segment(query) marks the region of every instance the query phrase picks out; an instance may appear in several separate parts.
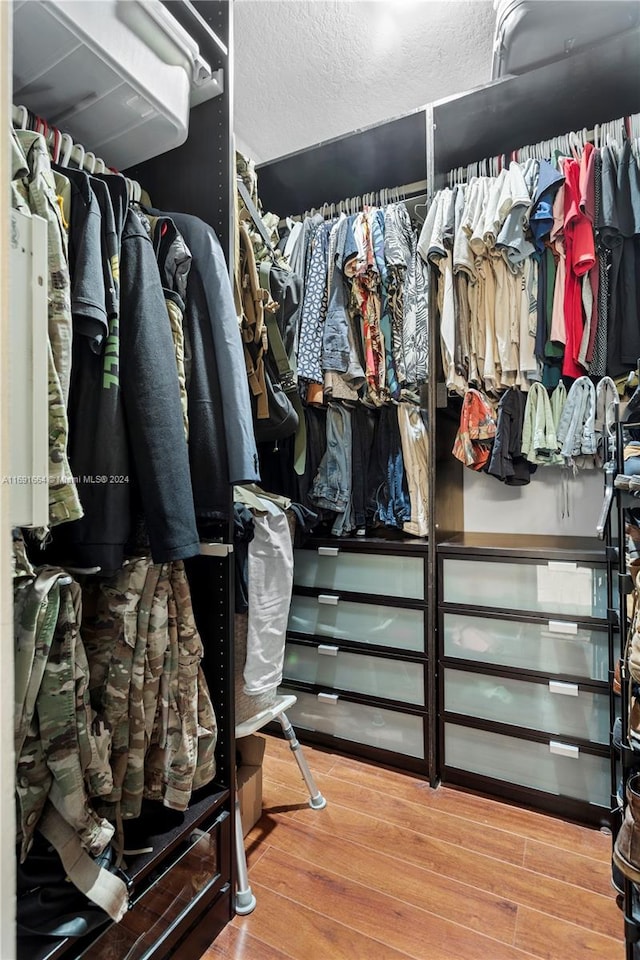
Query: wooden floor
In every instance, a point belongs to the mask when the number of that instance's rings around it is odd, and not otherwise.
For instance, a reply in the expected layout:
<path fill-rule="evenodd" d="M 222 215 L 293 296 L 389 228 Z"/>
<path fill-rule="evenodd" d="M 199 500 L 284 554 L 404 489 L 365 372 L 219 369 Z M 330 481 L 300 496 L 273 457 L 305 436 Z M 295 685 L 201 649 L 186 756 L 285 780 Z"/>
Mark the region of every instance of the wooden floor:
<path fill-rule="evenodd" d="M 600 832 L 447 788 L 431 789 L 421 780 L 305 746 L 308 762 L 329 805 L 318 812 L 307 806 L 308 796 L 288 747 L 282 740 L 267 736 L 263 775 L 263 817 L 246 839 L 250 882 L 258 901 L 255 911 L 247 917 L 236 917 L 204 955 L 203 960 L 485 960 L 623 960 L 623 919 L 610 884 L 610 837 Z"/>

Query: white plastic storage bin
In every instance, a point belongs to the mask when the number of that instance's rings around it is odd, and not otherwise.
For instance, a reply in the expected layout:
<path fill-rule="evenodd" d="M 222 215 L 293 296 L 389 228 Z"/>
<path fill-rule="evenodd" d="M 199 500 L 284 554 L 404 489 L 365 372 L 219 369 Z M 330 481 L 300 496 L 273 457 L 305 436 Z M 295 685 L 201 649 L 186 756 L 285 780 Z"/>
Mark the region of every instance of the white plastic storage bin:
<path fill-rule="evenodd" d="M 212 70 L 200 55 L 197 45 L 159 0 L 15 0 L 14 5 L 14 103 L 25 106 L 65 132 L 117 169 L 124 169 L 180 145 L 187 137 L 191 90 L 210 84 L 209 97 L 221 91 L 220 83 L 212 84 Z"/>

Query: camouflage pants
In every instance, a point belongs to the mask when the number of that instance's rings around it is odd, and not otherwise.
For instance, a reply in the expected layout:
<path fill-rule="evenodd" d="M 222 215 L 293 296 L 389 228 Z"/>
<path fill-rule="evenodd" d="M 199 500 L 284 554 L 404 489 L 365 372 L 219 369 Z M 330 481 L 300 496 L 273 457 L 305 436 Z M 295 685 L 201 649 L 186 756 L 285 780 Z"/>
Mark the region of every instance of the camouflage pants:
<path fill-rule="evenodd" d="M 16 701 L 15 710 L 16 788 L 22 860 L 26 856 L 36 828 L 48 800 L 74 830 L 87 852 L 98 854 L 107 846 L 114 829 L 91 809 L 85 784 L 85 778 L 104 791 L 110 787 L 110 772 L 106 757 L 107 736 L 94 727 L 88 694 L 88 667 L 79 632 L 80 612 L 80 589 L 77 584 L 60 585 L 61 570 L 54 568 L 43 568 L 34 580 L 18 581 L 15 591 Z"/>
<path fill-rule="evenodd" d="M 166 806 L 180 810 L 186 809 L 192 790 L 202 786 L 215 777 L 215 751 L 217 732 L 215 715 L 200 663 L 203 655 L 202 642 L 196 627 L 184 565 L 180 560 L 171 565 L 170 583 L 171 591 L 168 608 L 168 643 L 165 655 L 165 664 L 161 679 L 161 690 L 145 772 L 145 797 L 162 800 Z"/>
<path fill-rule="evenodd" d="M 85 615 L 82 630 L 90 668 L 90 696 L 96 715 L 111 733 L 110 760 L 113 780 L 111 792 L 103 798 L 107 805 L 119 804 L 122 797 L 122 789 L 130 760 L 131 732 L 131 716 L 136 717 L 135 689 L 132 690 L 132 678 L 144 670 L 144 661 L 138 641 L 139 624 L 149 617 L 149 600 L 144 590 L 148 575 L 154 568 L 150 560 L 145 558 L 134 561 L 108 580 L 94 581 L 84 586 Z M 108 816 L 115 816 L 115 811 L 109 805 L 100 808 Z"/>
<path fill-rule="evenodd" d="M 200 665 L 203 647 L 195 625 L 184 563 L 153 564 L 145 558 L 133 562 L 109 580 L 90 583 L 84 588 L 85 612 L 83 634 L 90 665 L 91 700 L 97 715 L 112 732 L 111 761 L 114 790 L 105 798 L 111 806 L 102 808 L 107 816 L 139 817 L 143 795 L 184 811 L 194 789 L 210 781 L 215 774 L 216 721 Z"/>

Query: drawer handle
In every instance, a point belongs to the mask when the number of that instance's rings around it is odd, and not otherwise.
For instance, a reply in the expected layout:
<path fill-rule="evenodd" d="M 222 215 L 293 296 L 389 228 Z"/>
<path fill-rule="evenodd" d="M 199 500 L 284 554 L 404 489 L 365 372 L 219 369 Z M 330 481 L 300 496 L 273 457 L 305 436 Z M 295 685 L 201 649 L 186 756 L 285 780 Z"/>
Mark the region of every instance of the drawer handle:
<path fill-rule="evenodd" d="M 323 655 L 332 656 L 337 656 L 339 649 L 337 646 L 332 645 L 320 644 L 317 649 L 319 654 Z"/>
<path fill-rule="evenodd" d="M 554 680 L 549 680 L 548 684 L 550 693 L 577 697 L 579 694 L 579 689 L 578 684 L 565 682 Z"/>
<path fill-rule="evenodd" d="M 579 759 L 580 750 L 577 746 L 562 743 L 555 741 L 549 741 L 549 747 L 550 753 L 560 756 L 562 756 L 573 759 Z"/>
<path fill-rule="evenodd" d="M 317 693 L 317 700 L 323 703 L 329 704 L 333 706 L 337 705 L 338 699 L 338 694 L 321 693 Z"/>
<path fill-rule="evenodd" d="M 339 597 L 335 595 L 322 595 L 322 594 L 317 597 L 318 602 L 322 604 L 329 605 L 337 605 L 339 601 Z"/>
<path fill-rule="evenodd" d="M 578 623 L 550 620 L 548 623 L 548 628 L 550 632 L 569 635 L 577 635 L 578 631 Z"/>
<path fill-rule="evenodd" d="M 334 557 L 339 555 L 340 548 L 336 547 L 318 547 L 318 556 L 329 556 Z"/>

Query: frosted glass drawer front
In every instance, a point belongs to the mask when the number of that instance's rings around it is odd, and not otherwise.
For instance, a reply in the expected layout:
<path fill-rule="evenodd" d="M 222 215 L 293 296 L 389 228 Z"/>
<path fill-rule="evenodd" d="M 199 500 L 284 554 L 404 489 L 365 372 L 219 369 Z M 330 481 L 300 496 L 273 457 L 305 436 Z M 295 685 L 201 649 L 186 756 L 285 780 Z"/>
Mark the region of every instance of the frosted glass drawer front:
<path fill-rule="evenodd" d="M 608 695 L 578 689 L 577 685 L 554 681 L 547 684 L 509 678 L 490 676 L 453 669 L 444 669 L 445 711 L 535 730 L 582 739 L 604 744 L 609 742 L 609 708 Z"/>
<path fill-rule="evenodd" d="M 424 600 L 424 576 L 423 559 L 418 557 L 374 555 L 340 552 L 338 548 L 319 548 L 319 550 L 337 550 L 336 554 L 327 555 L 314 550 L 296 550 L 294 562 L 294 583 L 304 587 L 328 588 L 340 591 Z"/>
<path fill-rule="evenodd" d="M 561 674 L 598 680 L 606 680 L 608 671 L 608 643 L 606 631 L 582 626 L 574 622 L 548 620 L 543 623 L 528 623 L 516 620 L 508 621 L 496 618 L 471 616 L 448 612 L 443 615 L 444 654 L 448 657 L 536 671 L 546 674 Z"/>
<path fill-rule="evenodd" d="M 315 648 L 296 644 L 288 641 L 285 654 L 284 677 L 288 679 L 397 701 L 420 705 L 424 704 L 424 664 L 390 659 L 340 650 L 330 646 Z"/>
<path fill-rule="evenodd" d="M 294 727 L 322 733 L 328 735 L 405 755 L 423 759 L 425 755 L 424 746 L 424 723 L 422 718 L 384 709 L 349 702 L 328 694 L 317 695 L 281 686 L 278 692 L 295 694 L 298 702 L 286 712 Z"/>
<path fill-rule="evenodd" d="M 522 740 L 499 734 L 445 723 L 445 765 L 505 782 L 532 788 L 551 794 L 569 797 L 606 807 L 610 801 L 610 768 L 608 759 L 571 748 L 567 745 L 551 740 L 546 744 Z"/>
<path fill-rule="evenodd" d="M 414 651 L 422 651 L 424 647 L 424 613 L 420 610 L 410 610 L 353 602 L 326 595 L 319 597 L 293 596 L 291 605 L 288 629 L 293 632 L 333 639 L 342 639 Z M 327 598 L 337 602 L 324 602 Z"/>
<path fill-rule="evenodd" d="M 446 558 L 443 565 L 443 600 L 448 603 L 545 613 L 562 613 L 567 615 L 605 618 L 607 595 L 606 570 L 568 562 L 538 563 L 510 563 L 479 558 L 468 559 Z"/>

